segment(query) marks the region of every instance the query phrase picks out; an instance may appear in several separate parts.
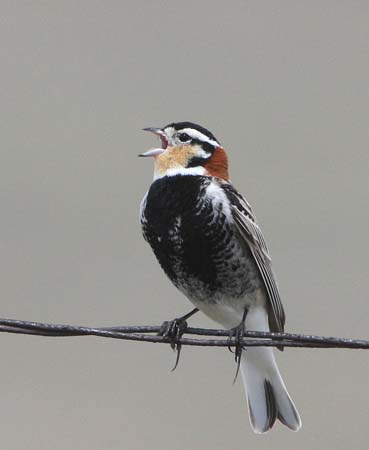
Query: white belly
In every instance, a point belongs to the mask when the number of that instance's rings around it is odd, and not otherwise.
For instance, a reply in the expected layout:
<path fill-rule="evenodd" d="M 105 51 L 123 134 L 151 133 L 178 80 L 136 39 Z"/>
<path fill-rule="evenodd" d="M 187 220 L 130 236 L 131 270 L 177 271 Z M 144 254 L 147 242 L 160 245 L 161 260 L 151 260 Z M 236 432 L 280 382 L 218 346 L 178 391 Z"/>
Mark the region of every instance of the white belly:
<path fill-rule="evenodd" d="M 193 304 L 209 318 L 222 325 L 226 330 L 237 326 L 241 323 L 246 307 L 249 311 L 259 309 L 266 311 L 266 304 L 264 291 L 262 289 L 258 289 L 242 298 L 231 299 L 227 298 L 216 299 L 218 300 L 214 302 L 201 301 L 190 299 Z M 253 329 L 247 327 L 247 317 L 246 320 L 246 329 Z"/>

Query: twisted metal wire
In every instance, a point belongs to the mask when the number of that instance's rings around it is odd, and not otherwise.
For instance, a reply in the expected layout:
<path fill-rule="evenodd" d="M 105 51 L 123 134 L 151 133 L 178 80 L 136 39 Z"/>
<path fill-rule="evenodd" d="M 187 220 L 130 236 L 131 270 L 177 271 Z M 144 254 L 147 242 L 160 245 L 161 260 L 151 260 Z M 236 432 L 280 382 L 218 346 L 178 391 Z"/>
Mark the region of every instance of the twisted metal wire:
<path fill-rule="evenodd" d="M 201 336 L 196 338 L 182 336 L 169 339 L 157 334 L 161 331 L 161 326 L 125 326 L 103 327 L 90 327 L 61 324 L 53 324 L 7 319 L 0 319 L 0 332 L 51 337 L 92 336 L 145 342 L 210 347 L 234 347 L 240 344 L 245 347 L 252 347 L 261 346 L 274 347 L 278 346 L 304 348 L 333 348 L 356 349 L 369 349 L 369 340 L 319 336 L 290 333 L 280 333 L 249 331 L 245 331 L 241 343 L 228 335 L 230 331 L 224 330 L 196 328 L 189 327 L 185 330 L 184 335 Z"/>

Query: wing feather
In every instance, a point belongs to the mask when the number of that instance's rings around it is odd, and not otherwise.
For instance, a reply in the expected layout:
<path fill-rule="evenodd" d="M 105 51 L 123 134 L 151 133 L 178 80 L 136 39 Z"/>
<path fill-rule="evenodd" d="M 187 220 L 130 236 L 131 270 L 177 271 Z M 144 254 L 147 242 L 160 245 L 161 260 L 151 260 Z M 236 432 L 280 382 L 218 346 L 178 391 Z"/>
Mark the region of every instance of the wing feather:
<path fill-rule="evenodd" d="M 265 286 L 269 301 L 269 321 L 271 331 L 283 332 L 285 323 L 285 315 L 276 280 L 271 264 L 271 260 L 266 243 L 260 228 L 257 223 L 256 219 L 251 207 L 245 199 L 229 184 L 224 184 L 223 188 L 231 202 L 234 221 L 240 235 L 248 246 L 251 251 L 259 270 Z"/>

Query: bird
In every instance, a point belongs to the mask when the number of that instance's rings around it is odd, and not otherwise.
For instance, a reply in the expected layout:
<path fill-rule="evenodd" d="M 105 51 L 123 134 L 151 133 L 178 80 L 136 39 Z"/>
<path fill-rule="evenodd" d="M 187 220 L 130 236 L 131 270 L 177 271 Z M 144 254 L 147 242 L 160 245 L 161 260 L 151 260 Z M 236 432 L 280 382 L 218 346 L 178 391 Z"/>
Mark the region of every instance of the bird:
<path fill-rule="evenodd" d="M 196 308 L 183 318 L 187 318 L 198 310 L 228 330 L 247 330 L 267 332 L 284 332 L 285 315 L 268 248 L 251 206 L 229 180 L 227 152 L 213 134 L 205 128 L 192 122 L 184 121 L 171 123 L 163 127 L 143 128 L 160 138 L 160 145 L 138 155 L 154 158 L 154 178 L 140 205 L 140 220 L 144 238 L 150 245 L 160 265 L 175 287 L 185 295 Z M 254 432 L 259 434 L 268 432 L 277 420 L 290 429 L 296 431 L 301 428 L 301 419 L 282 379 L 271 347 L 250 347 L 240 350 L 239 363 L 247 400 L 250 423 Z"/>

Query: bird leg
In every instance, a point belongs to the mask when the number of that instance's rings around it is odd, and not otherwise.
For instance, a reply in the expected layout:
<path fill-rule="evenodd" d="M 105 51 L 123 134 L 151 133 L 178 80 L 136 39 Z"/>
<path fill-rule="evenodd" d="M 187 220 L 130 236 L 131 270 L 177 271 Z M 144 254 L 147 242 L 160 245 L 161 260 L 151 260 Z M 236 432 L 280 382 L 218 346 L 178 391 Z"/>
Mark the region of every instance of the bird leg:
<path fill-rule="evenodd" d="M 235 361 L 237 365 L 236 373 L 234 378 L 233 383 L 234 384 L 237 378 L 239 371 L 241 360 L 242 352 L 244 348 L 242 344 L 245 330 L 245 322 L 248 311 L 247 306 L 245 308 L 242 319 L 238 326 L 229 330 L 229 339 L 231 342 L 233 338 L 235 342 L 235 346 L 234 351 L 231 346 L 228 347 L 229 351 L 235 355 Z"/>
<path fill-rule="evenodd" d="M 184 334 L 188 326 L 187 319 L 189 318 L 199 311 L 199 308 L 195 308 L 188 313 L 180 317 L 170 321 L 164 321 L 160 328 L 158 335 L 162 336 L 166 341 L 170 342 L 171 348 L 177 352 L 176 362 L 172 370 L 173 372 L 178 365 L 180 357 L 181 350 L 182 344 L 178 343 L 178 339 Z"/>

